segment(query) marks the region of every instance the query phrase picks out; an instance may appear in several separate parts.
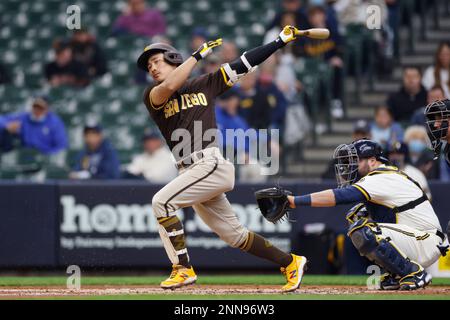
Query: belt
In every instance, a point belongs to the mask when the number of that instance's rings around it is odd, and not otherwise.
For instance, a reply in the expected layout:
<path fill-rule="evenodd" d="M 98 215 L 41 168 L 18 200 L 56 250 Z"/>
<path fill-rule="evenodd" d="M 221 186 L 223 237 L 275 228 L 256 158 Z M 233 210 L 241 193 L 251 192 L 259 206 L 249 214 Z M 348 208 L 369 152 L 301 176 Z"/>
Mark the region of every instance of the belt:
<path fill-rule="evenodd" d="M 183 168 L 186 168 L 190 166 L 197 161 L 203 158 L 204 156 L 203 152 L 201 151 L 197 151 L 199 152 L 195 152 L 190 155 L 179 161 L 175 164 L 176 168 L 179 170 Z"/>

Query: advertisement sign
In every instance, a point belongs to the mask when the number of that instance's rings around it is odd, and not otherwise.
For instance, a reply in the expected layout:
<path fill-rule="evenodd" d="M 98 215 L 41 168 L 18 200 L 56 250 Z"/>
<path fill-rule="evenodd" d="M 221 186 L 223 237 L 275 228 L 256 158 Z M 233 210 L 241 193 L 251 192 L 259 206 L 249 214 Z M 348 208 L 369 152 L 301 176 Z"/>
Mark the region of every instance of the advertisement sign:
<path fill-rule="evenodd" d="M 59 240 L 59 262 L 64 265 L 76 264 L 82 266 L 110 266 L 125 267 L 129 266 L 160 267 L 170 264 L 159 236 L 157 221 L 152 212 L 151 199 L 161 187 L 137 183 L 133 185 L 97 183 L 83 185 L 61 184 L 59 191 L 60 217 Z M 191 208 L 178 210 L 177 214 L 184 223 L 189 254 L 193 263 L 197 266 L 224 268 L 233 267 L 269 267 L 271 264 L 230 247 L 215 234 L 210 229 Z M 238 191 L 231 192 L 228 196 L 234 210 L 242 224 L 251 230 L 265 236 L 275 245 L 286 251 L 290 251 L 291 224 L 287 222 L 275 225 L 264 220 L 253 201 L 253 187 L 240 186 Z"/>
<path fill-rule="evenodd" d="M 1 182 L 0 187 L 0 267 L 4 268 L 13 267 L 56 267 L 56 249 L 57 237 L 56 233 L 57 227 L 56 215 L 57 209 L 55 200 L 57 195 L 57 189 L 56 185 L 45 185 L 21 183 L 22 184 Z"/>
<path fill-rule="evenodd" d="M 161 187 L 138 181 L 92 182 L 59 181 L 40 184 L 32 183 L 0 182 L 0 268 L 40 267 L 59 268 L 74 264 L 81 267 L 144 268 L 162 268 L 171 265 L 158 234 L 158 225 L 152 211 L 151 201 L 153 196 Z M 327 208 L 315 208 L 305 207 L 294 209 L 291 218 L 294 222 L 286 222 L 275 225 L 265 221 L 257 208 L 254 198 L 254 191 L 269 185 L 238 184 L 227 196 L 239 220 L 247 228 L 268 238 L 273 244 L 286 251 L 294 251 L 301 254 L 306 249 L 299 241 L 299 234 L 320 228 L 345 233 L 347 226 L 345 219 L 346 206 Z M 273 268 L 273 264 L 230 247 L 211 231 L 190 207 L 176 212 L 184 224 L 191 261 L 197 267 L 222 269 L 257 268 Z M 444 230 L 450 218 L 450 203 L 448 199 L 449 184 L 435 182 L 430 184 L 433 197 L 432 203 Z M 282 185 L 297 194 L 303 194 L 334 187 L 334 183 L 311 184 Z M 449 273 L 448 257 L 439 259 L 435 270 L 442 276 Z"/>

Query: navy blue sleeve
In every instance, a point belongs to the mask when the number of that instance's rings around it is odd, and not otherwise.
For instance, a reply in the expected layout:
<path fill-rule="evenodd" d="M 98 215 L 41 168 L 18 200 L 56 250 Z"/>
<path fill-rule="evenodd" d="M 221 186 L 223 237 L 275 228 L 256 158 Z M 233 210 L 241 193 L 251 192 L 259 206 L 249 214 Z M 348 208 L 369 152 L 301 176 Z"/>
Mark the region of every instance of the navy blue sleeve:
<path fill-rule="evenodd" d="M 82 160 L 86 153 L 84 150 L 82 151 L 76 155 L 75 159 L 75 163 L 73 167 L 74 172 L 75 171 L 79 171 L 83 170 L 82 165 Z"/>
<path fill-rule="evenodd" d="M 95 179 L 118 179 L 120 176 L 120 164 L 118 155 L 116 151 L 112 147 L 108 145 L 107 147 L 104 147 L 103 152 L 102 160 L 99 165 L 98 172 L 92 177 Z"/>
<path fill-rule="evenodd" d="M 335 196 L 336 204 L 349 204 L 363 201 L 367 200 L 363 194 L 360 190 L 353 186 L 349 186 L 349 187 L 337 189 L 333 189 L 333 192 Z"/>

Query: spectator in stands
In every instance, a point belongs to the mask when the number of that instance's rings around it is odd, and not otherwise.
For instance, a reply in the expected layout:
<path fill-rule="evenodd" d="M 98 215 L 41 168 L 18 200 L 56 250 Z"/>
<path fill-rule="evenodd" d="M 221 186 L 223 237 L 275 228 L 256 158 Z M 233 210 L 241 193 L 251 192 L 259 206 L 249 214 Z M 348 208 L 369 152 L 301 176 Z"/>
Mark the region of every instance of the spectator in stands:
<path fill-rule="evenodd" d="M 435 61 L 434 65 L 427 68 L 422 79 L 422 83 L 427 90 L 429 90 L 436 85 L 441 86 L 447 99 L 450 99 L 450 42 L 444 40 L 439 46 L 435 56 Z"/>
<path fill-rule="evenodd" d="M 311 6 L 308 10 L 308 20 L 310 28 L 326 28 L 330 30 L 330 38 L 323 40 L 319 40 L 306 38 L 299 42 L 301 45 L 301 55 L 307 58 L 317 58 L 322 59 L 328 63 L 333 70 L 332 94 L 331 111 L 332 116 L 336 118 L 342 118 L 344 115 L 342 101 L 343 65 L 343 61 L 341 57 L 341 40 L 337 29 L 332 29 L 331 25 L 327 25 L 325 8 L 321 6 Z"/>
<path fill-rule="evenodd" d="M 219 132 L 220 131 L 222 139 L 221 144 L 226 154 L 229 148 L 234 153 L 248 152 L 249 145 L 247 140 L 244 145 L 239 145 L 236 136 L 233 141 L 228 141 L 226 131 L 228 129 L 236 130 L 239 129 L 246 130 L 250 128 L 246 120 L 238 114 L 240 99 L 238 89 L 232 88 L 221 95 L 218 99 L 216 106 L 216 119 Z"/>
<path fill-rule="evenodd" d="M 166 183 L 177 177 L 177 171 L 174 164 L 175 162 L 172 154 L 165 144 L 160 134 L 153 131 L 146 131 L 142 139 L 143 147 L 143 153 L 136 155 L 126 169 L 128 177 L 140 178 L 144 178 L 150 182 L 155 183 Z"/>
<path fill-rule="evenodd" d="M 390 38 L 391 38 L 392 50 L 395 56 L 398 57 L 399 52 L 399 39 L 398 41 L 399 31 L 400 21 L 401 9 L 400 0 L 385 0 L 388 11 L 388 18 Z"/>
<path fill-rule="evenodd" d="M 421 126 L 411 126 L 406 129 L 404 142 L 407 144 L 409 151 L 409 156 L 412 164 L 416 164 L 423 152 L 427 150 L 427 146 L 429 143 L 429 139 L 426 132 L 425 128 Z"/>
<path fill-rule="evenodd" d="M 249 129 L 247 122 L 238 113 L 240 98 L 238 89 L 232 88 L 221 95 L 218 99 L 216 107 L 216 117 L 218 129 L 220 132 L 222 138 L 220 142 L 223 152 L 227 158 L 232 158 L 237 160 L 238 168 L 237 176 L 240 181 L 251 182 L 262 182 L 266 180 L 267 176 L 261 174 L 262 167 L 258 163 L 257 159 L 253 159 L 250 154 L 250 145 L 257 142 L 246 138 L 245 141 L 238 139 L 236 134 L 234 134 L 236 130 L 241 130 L 245 131 Z M 234 138 L 231 142 L 229 136 L 230 130 Z"/>
<path fill-rule="evenodd" d="M 372 122 L 371 127 L 371 134 L 372 140 L 377 142 L 385 148 L 391 144 L 397 141 L 403 141 L 403 131 L 402 127 L 398 123 L 394 121 L 392 114 L 389 108 L 385 105 L 381 105 L 376 108 L 375 113 L 375 121 Z"/>
<path fill-rule="evenodd" d="M 0 62 L 0 85 L 3 84 L 7 84 L 11 82 L 11 78 L 10 74 L 5 66 Z"/>
<path fill-rule="evenodd" d="M 392 164 L 397 167 L 406 174 L 413 179 L 419 184 L 430 200 L 431 200 L 431 191 L 428 184 L 427 179 L 423 173 L 418 169 L 409 163 L 409 151 L 408 146 L 404 143 L 399 142 L 395 142 L 387 148 L 387 153 L 388 157 Z"/>
<path fill-rule="evenodd" d="M 411 66 L 403 68 L 403 84 L 399 91 L 390 95 L 387 100 L 387 104 L 390 109 L 395 121 L 401 122 L 405 122 L 409 121 L 412 113 L 418 109 L 425 106 L 427 101 L 427 91 L 421 83 L 421 72 L 419 67 Z"/>
<path fill-rule="evenodd" d="M 157 35 L 164 35 L 166 32 L 166 22 L 164 16 L 159 10 L 147 7 L 145 0 L 128 0 L 128 6 L 123 14 L 118 17 L 114 24 L 112 31 L 113 35 L 131 34 L 139 36 L 144 36 L 151 37 Z"/>
<path fill-rule="evenodd" d="M 389 29 L 388 16 L 388 11 L 385 0 L 337 0 L 334 6 L 337 13 L 338 20 L 344 33 L 362 34 L 367 27 L 368 15 L 372 11 L 368 11 L 368 7 L 374 5 L 380 9 L 380 18 L 379 20 L 381 29 L 374 29 L 370 30 L 372 40 L 366 39 L 362 45 L 362 62 L 360 67 L 366 71 L 369 63 L 369 56 L 372 56 L 374 61 L 374 71 L 381 75 L 390 74 L 393 68 L 393 38 Z M 352 63 L 349 67 L 353 67 Z M 352 68 L 350 69 L 354 72 Z"/>
<path fill-rule="evenodd" d="M 64 124 L 57 114 L 49 110 L 49 99 L 45 96 L 37 96 L 33 101 L 31 111 L 9 114 L 0 116 L 0 151 L 10 151 L 13 147 L 13 139 L 18 138 L 22 147 L 35 149 L 46 155 L 53 155 L 62 151 L 68 147 L 68 141 Z"/>
<path fill-rule="evenodd" d="M 52 87 L 64 86 L 86 86 L 89 82 L 89 76 L 87 67 L 83 64 L 73 59 L 73 53 L 69 42 L 65 40 L 56 40 L 53 47 L 55 52 L 55 60 L 45 66 L 45 76 Z"/>
<path fill-rule="evenodd" d="M 287 25 L 298 26 L 296 19 L 296 14 L 292 12 L 283 12 L 279 14 L 279 18 L 277 18 L 278 24 L 274 25 L 272 28 L 267 31 L 264 37 L 263 43 L 266 44 L 272 41 L 277 38 L 283 27 Z M 283 48 L 283 52 L 292 54 L 296 57 L 300 56 L 301 52 L 301 41 L 296 41 L 291 46 L 287 46 Z M 307 23 L 305 19 L 303 23 Z"/>
<path fill-rule="evenodd" d="M 352 135 L 352 141 L 363 139 L 370 139 L 372 138 L 371 133 L 371 129 L 370 125 L 368 121 L 364 119 L 359 119 L 354 123 Z"/>
<path fill-rule="evenodd" d="M 404 137 L 404 141 L 407 145 L 409 150 L 409 155 L 410 163 L 417 168 L 423 172 L 428 179 L 438 179 L 440 174 L 439 169 L 439 163 L 433 161 L 433 152 L 429 148 L 430 143 L 427 132 L 424 126 L 418 126 L 414 125 L 416 126 L 411 126 L 406 129 Z"/>
<path fill-rule="evenodd" d="M 74 60 L 83 64 L 87 67 L 89 77 L 94 78 L 102 75 L 107 72 L 107 66 L 106 62 L 107 60 L 103 52 L 97 42 L 94 36 L 85 29 L 80 29 L 75 31 L 71 40 L 71 44 L 73 55 Z"/>
<path fill-rule="evenodd" d="M 223 64 L 224 63 L 231 62 L 237 59 L 239 55 L 239 51 L 235 43 L 230 41 L 223 41 L 223 43 L 220 49 L 220 50 L 219 54 Z"/>
<path fill-rule="evenodd" d="M 209 37 L 208 33 L 206 29 L 202 27 L 196 27 L 192 32 L 190 42 L 190 48 L 189 52 L 191 52 L 195 51 L 206 42 L 209 41 Z"/>
<path fill-rule="evenodd" d="M 438 86 L 435 86 L 428 91 L 427 96 L 427 102 L 425 103 L 429 104 L 435 101 L 445 99 L 444 91 L 443 91 L 442 87 Z M 412 126 L 413 125 L 425 125 L 426 120 L 424 115 L 425 105 L 420 108 L 416 110 L 412 116 L 410 121 Z"/>
<path fill-rule="evenodd" d="M 221 64 L 221 60 L 219 56 L 213 53 L 206 57 L 205 62 L 204 68 L 203 70 L 205 74 L 211 73 L 216 71 L 220 68 Z"/>
<path fill-rule="evenodd" d="M 83 130 L 85 145 L 85 149 L 77 155 L 75 165 L 69 176 L 72 179 L 118 179 L 120 175 L 119 165 L 120 167 L 119 159 L 116 151 L 107 139 L 103 136 L 102 127 L 97 124 L 87 124 Z"/>
<path fill-rule="evenodd" d="M 196 27 L 192 32 L 189 44 L 189 48 L 186 52 L 182 52 L 182 56 L 185 57 L 189 57 L 191 53 L 191 52 L 195 52 L 204 43 L 210 40 L 208 33 L 206 29 L 202 27 Z M 200 60 L 197 65 L 196 67 L 191 74 L 192 77 L 196 77 L 204 73 L 205 72 L 204 68 L 206 63 L 204 60 Z"/>
<path fill-rule="evenodd" d="M 367 19 L 367 7 L 371 5 L 376 5 L 380 8 L 381 14 L 381 25 L 385 25 L 387 21 L 388 17 L 388 13 L 385 0 L 337 0 L 334 4 L 334 8 L 336 12 L 339 23 L 343 25 L 344 27 L 348 25 L 358 25 L 365 26 Z"/>
<path fill-rule="evenodd" d="M 287 13 L 294 14 L 294 24 L 290 24 L 302 29 L 307 29 L 308 24 L 307 23 L 306 15 L 304 10 L 304 6 L 301 0 L 282 0 L 281 5 L 281 10 L 276 14 L 274 18 L 268 26 L 267 31 L 277 26 L 280 26 L 283 19 L 284 14 Z"/>
<path fill-rule="evenodd" d="M 261 129 L 273 128 L 278 129 L 282 132 L 284 123 L 287 105 L 287 101 L 284 95 L 278 88 L 274 82 L 273 76 L 269 71 L 253 72 L 245 76 L 241 81 L 241 89 L 240 114 L 252 128 Z"/>
<path fill-rule="evenodd" d="M 371 139 L 370 125 L 368 121 L 364 119 L 360 119 L 354 122 L 352 136 L 350 141 L 354 141 L 362 139 Z M 327 170 L 323 173 L 321 177 L 322 179 L 331 180 L 335 179 L 335 163 L 334 159 L 331 159 L 328 165 Z"/>
<path fill-rule="evenodd" d="M 259 72 L 253 72 L 248 74 L 240 81 L 241 97 L 240 109 L 239 113 L 246 121 L 251 128 L 258 129 L 269 129 L 269 137 L 259 137 L 259 139 L 264 139 L 268 138 L 270 141 L 266 143 L 271 153 L 272 158 L 280 156 L 280 146 L 279 141 L 283 141 L 283 136 L 285 124 L 285 120 L 288 103 L 286 98 L 276 85 L 274 81 L 274 65 L 270 63 L 265 63 L 259 68 Z M 278 136 L 280 140 L 272 139 L 271 133 L 273 129 L 278 131 Z"/>
<path fill-rule="evenodd" d="M 275 82 L 279 88 L 290 102 L 294 101 L 298 92 L 302 89 L 301 82 L 297 79 L 294 68 L 292 67 L 295 63 L 295 56 L 300 54 L 301 42 L 299 41 L 295 41 L 292 46 L 287 46 L 270 57 L 265 63 L 265 65 L 274 61 L 276 65 L 275 70 Z M 275 26 L 266 33 L 263 43 L 266 44 L 277 38 L 282 29 L 286 25 L 295 25 L 295 14 L 288 12 L 286 12 L 281 15 L 280 25 Z"/>

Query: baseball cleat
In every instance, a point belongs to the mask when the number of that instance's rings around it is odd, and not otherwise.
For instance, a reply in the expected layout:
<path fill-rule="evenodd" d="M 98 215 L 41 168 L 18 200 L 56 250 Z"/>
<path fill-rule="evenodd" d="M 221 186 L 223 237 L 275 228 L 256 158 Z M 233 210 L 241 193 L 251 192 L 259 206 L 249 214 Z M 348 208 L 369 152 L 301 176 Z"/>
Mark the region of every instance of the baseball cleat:
<path fill-rule="evenodd" d="M 166 289 L 173 289 L 178 288 L 192 284 L 196 282 L 197 277 L 193 269 L 193 267 L 187 268 L 181 265 L 173 265 L 173 270 L 169 277 L 160 284 L 161 288 Z"/>
<path fill-rule="evenodd" d="M 408 275 L 400 279 L 400 290 L 415 290 L 420 288 L 424 288 L 431 283 L 432 279 L 432 276 L 426 272 L 423 268 L 419 268 L 421 269 Z"/>
<path fill-rule="evenodd" d="M 282 287 L 282 292 L 290 292 L 294 291 L 300 287 L 303 276 L 306 269 L 306 265 L 308 261 L 306 257 L 302 256 L 298 256 L 291 253 L 293 260 L 286 268 L 280 268 L 281 272 L 286 276 L 287 284 Z"/>
<path fill-rule="evenodd" d="M 384 273 L 386 274 L 381 275 L 380 282 L 380 290 L 398 290 L 400 287 L 399 278 L 396 277 L 388 273 Z"/>

